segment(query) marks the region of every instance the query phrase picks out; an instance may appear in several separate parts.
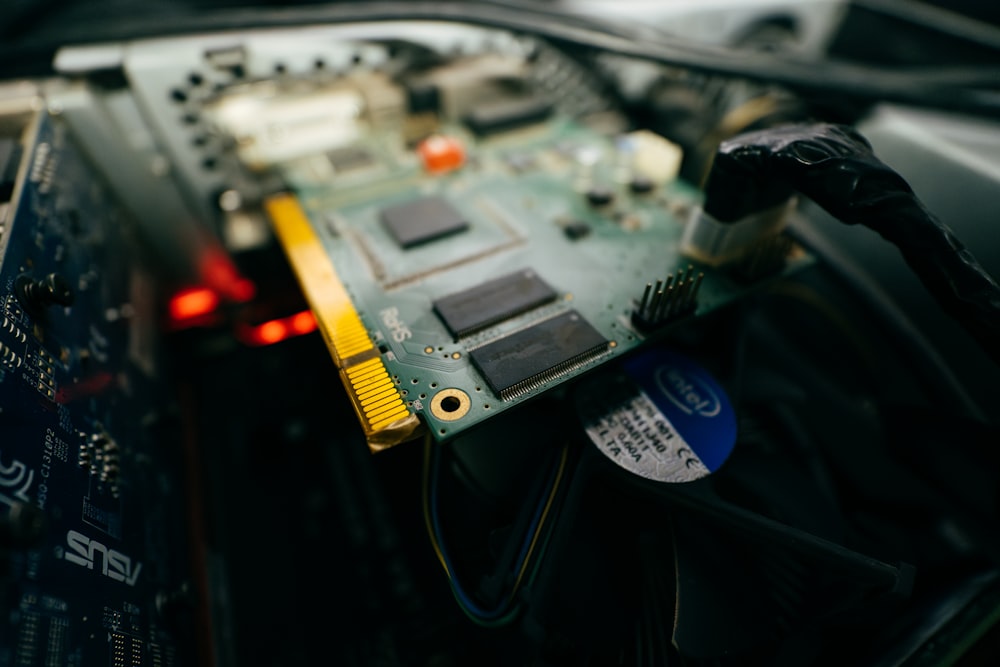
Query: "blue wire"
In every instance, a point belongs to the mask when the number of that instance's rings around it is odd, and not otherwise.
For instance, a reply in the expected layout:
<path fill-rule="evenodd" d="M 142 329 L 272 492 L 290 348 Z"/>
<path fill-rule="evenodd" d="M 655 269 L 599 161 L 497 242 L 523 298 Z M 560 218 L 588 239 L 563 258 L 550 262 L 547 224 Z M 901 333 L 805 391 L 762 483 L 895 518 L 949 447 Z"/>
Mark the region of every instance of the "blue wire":
<path fill-rule="evenodd" d="M 494 620 L 502 616 L 507 610 L 507 604 L 503 601 L 498 608 L 491 610 L 482 609 L 474 602 L 463 589 L 457 578 L 455 570 L 441 537 L 441 532 L 437 508 L 437 489 L 440 460 L 439 446 L 435 446 L 431 469 L 430 492 L 430 508 L 431 520 L 439 549 L 451 575 L 451 583 L 455 596 L 464 607 L 472 614 L 486 621 Z M 518 558 L 518 565 L 514 571 L 519 571 L 523 566 L 532 538 L 536 531 L 544 509 L 545 503 L 555 479 L 555 471 L 546 492 L 542 497 L 528 530 Z"/>

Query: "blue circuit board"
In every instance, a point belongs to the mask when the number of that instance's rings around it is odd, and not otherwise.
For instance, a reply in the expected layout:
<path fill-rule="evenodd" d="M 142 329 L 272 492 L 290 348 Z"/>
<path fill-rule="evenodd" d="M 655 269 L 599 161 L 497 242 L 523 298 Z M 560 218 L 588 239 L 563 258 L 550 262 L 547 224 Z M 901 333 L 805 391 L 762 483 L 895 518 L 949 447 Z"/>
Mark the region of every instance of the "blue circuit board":
<path fill-rule="evenodd" d="M 128 243 L 128 222 L 71 142 L 64 126 L 43 113 L 35 118 L 22 141 L 24 158 L 0 244 L 0 515 L 28 506 L 40 509 L 44 517 L 42 534 L 31 545 L 10 548 L 2 592 L 8 619 L 0 628 L 0 665 L 192 665 L 191 647 L 171 626 L 162 604 L 183 587 L 189 573 L 177 455 L 153 434 L 163 399 L 153 391 L 157 375 L 153 283 Z M 54 283 L 66 292 L 53 303 L 45 303 L 44 288 Z"/>

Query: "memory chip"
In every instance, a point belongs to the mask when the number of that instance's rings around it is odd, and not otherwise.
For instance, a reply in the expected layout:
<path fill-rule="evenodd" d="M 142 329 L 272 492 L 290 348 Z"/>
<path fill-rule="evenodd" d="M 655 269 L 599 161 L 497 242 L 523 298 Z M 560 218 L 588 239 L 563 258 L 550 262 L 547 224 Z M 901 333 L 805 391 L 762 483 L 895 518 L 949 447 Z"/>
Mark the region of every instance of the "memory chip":
<path fill-rule="evenodd" d="M 418 199 L 383 209 L 380 214 L 381 222 L 400 246 L 406 249 L 466 230 L 469 226 L 463 215 L 442 197 L 432 196 Z"/>
<path fill-rule="evenodd" d="M 504 400 L 509 400 L 574 370 L 607 350 L 608 341 L 575 311 L 569 311 L 470 351 L 471 360 L 493 391 Z"/>
<path fill-rule="evenodd" d="M 558 296 L 555 290 L 530 270 L 522 270 L 480 284 L 474 287 L 434 300 L 434 310 L 451 333 L 457 339 L 528 311 L 555 300 Z"/>
<path fill-rule="evenodd" d="M 469 128 L 478 136 L 485 136 L 514 129 L 544 120 L 551 114 L 552 106 L 545 100 L 533 97 L 528 97 L 510 100 L 482 103 L 473 108 L 464 119 Z"/>

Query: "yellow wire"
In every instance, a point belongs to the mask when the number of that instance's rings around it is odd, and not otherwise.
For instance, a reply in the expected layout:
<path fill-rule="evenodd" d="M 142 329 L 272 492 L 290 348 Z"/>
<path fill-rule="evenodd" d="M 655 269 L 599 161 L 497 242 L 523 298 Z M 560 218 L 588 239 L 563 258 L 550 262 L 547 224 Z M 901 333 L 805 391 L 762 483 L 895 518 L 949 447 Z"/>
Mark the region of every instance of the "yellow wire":
<path fill-rule="evenodd" d="M 425 438 L 425 447 L 423 477 L 422 487 L 423 509 L 425 524 L 432 547 L 450 582 L 452 576 L 437 540 L 433 527 L 430 514 L 429 501 L 429 483 L 430 467 L 432 447 L 434 446 L 432 436 L 428 433 Z"/>
<path fill-rule="evenodd" d="M 531 541 L 523 563 L 515 581 L 511 594 L 511 598 L 513 598 L 520 585 L 524 575 L 527 570 L 533 552 L 555 498 L 560 487 L 561 479 L 565 470 L 568 458 L 568 445 L 562 451 L 560 463 L 554 483 Z"/>
<path fill-rule="evenodd" d="M 529 564 L 533 553 L 560 486 L 566 467 L 568 459 L 568 446 L 563 448 L 559 465 L 554 482 L 533 535 L 521 567 L 510 593 L 509 599 L 513 599 L 520 586 Z M 422 491 L 422 505 L 425 524 L 432 547 L 437 558 L 450 582 L 452 574 L 443 555 L 434 530 L 430 514 L 429 497 L 429 482 L 432 447 L 435 446 L 431 435 L 427 434 L 425 438 Z"/>

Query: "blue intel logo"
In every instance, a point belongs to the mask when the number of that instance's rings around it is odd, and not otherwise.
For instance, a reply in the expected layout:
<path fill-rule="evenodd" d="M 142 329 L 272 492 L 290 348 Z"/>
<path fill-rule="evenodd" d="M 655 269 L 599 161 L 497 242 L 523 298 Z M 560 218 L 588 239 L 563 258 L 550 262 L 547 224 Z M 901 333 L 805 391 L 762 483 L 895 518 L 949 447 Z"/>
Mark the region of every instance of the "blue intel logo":
<path fill-rule="evenodd" d="M 673 351 L 661 347 L 648 350 L 627 360 L 624 365 L 626 372 L 652 402 L 677 433 L 710 471 L 716 471 L 731 453 L 735 445 L 737 433 L 736 415 L 723 387 L 704 369 L 693 361 Z"/>
<path fill-rule="evenodd" d="M 660 366 L 655 373 L 655 380 L 663 395 L 680 410 L 686 414 L 691 415 L 696 414 L 702 417 L 711 418 L 721 414 L 721 402 L 718 396 L 704 379 L 685 372 L 673 366 Z"/>

